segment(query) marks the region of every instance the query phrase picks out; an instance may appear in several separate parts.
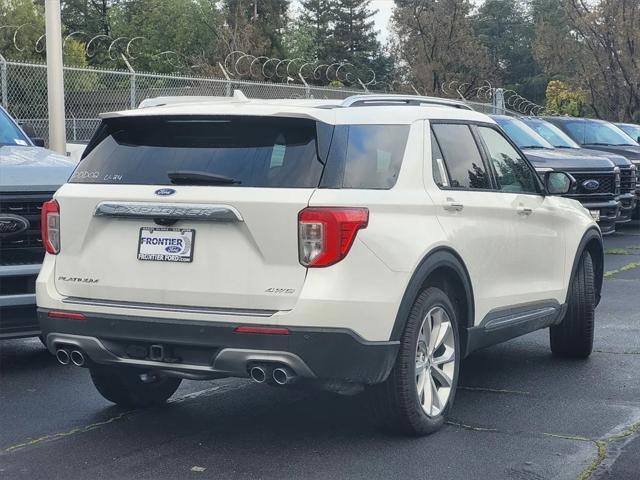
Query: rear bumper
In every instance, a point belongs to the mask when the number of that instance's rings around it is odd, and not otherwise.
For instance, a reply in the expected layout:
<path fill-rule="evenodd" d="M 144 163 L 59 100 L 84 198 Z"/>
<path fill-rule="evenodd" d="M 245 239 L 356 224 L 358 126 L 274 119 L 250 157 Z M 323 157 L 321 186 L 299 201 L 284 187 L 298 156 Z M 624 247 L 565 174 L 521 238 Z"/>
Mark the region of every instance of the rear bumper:
<path fill-rule="evenodd" d="M 335 380 L 355 383 L 374 384 L 385 380 L 394 364 L 398 349 L 398 342 L 367 342 L 348 329 L 312 329 L 289 327 L 290 335 L 240 334 L 233 331 L 239 324 L 215 323 L 205 321 L 97 314 L 86 313 L 84 321 L 50 318 L 47 309 L 38 309 L 40 324 L 49 349 L 52 353 L 63 345 L 81 349 L 94 363 L 126 365 L 164 372 L 187 378 L 200 379 L 231 376 L 247 378 L 249 366 L 256 363 L 283 364 L 289 367 L 300 377 L 331 381 Z M 150 345 L 161 345 L 166 354 L 163 360 L 151 359 L 149 353 Z"/>

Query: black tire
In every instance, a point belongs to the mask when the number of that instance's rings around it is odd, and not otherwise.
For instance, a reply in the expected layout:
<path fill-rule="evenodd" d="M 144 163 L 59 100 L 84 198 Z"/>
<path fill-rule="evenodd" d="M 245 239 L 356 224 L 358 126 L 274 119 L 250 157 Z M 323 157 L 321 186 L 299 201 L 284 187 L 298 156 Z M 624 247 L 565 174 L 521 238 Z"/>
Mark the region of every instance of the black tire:
<path fill-rule="evenodd" d="M 144 408 L 164 403 L 169 398 L 173 395 L 181 383 L 181 379 L 157 374 L 152 374 L 155 378 L 151 381 L 143 382 L 140 375 L 145 372 L 127 367 L 120 367 L 97 365 L 92 365 L 90 369 L 91 378 L 98 392 L 106 399 L 120 406 L 131 408 Z"/>
<path fill-rule="evenodd" d="M 556 356 L 566 358 L 586 358 L 592 353 L 594 338 L 595 304 L 594 270 L 591 255 L 585 251 L 581 256 L 576 273 L 571 282 L 568 303 L 568 308 L 564 318 L 560 324 L 550 327 L 550 345 L 552 353 Z"/>
<path fill-rule="evenodd" d="M 441 428 L 445 422 L 454 400 L 458 381 L 460 358 L 460 343 L 456 311 L 447 294 L 439 288 L 428 287 L 419 294 L 412 307 L 401 340 L 396 362 L 387 380 L 380 384 L 372 386 L 368 391 L 369 399 L 374 415 L 384 429 L 392 432 L 419 436 L 431 434 Z M 454 370 L 450 394 L 446 404 L 437 416 L 427 416 L 421 405 L 416 386 L 416 349 L 421 326 L 426 314 L 434 307 L 442 307 L 451 319 L 455 349 L 454 356 Z"/>

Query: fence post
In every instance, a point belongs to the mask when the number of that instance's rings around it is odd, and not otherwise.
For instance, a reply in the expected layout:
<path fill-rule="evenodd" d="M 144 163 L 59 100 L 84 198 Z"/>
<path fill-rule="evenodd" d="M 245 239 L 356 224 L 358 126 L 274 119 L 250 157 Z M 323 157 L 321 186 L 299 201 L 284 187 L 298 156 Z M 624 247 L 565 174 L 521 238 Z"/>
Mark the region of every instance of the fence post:
<path fill-rule="evenodd" d="M 299 71 L 298 74 L 298 75 L 304 85 L 305 89 L 305 98 L 309 99 L 312 98 L 310 87 L 306 81 L 303 76 Z"/>
<path fill-rule="evenodd" d="M 137 104 L 136 99 L 137 99 L 136 94 L 136 73 L 127 59 L 122 53 L 121 57 L 128 69 L 131 75 L 130 78 L 130 108 L 135 109 Z"/>
<path fill-rule="evenodd" d="M 1 103 L 4 108 L 8 110 L 8 80 L 7 63 L 5 58 L 0 54 L 0 93 Z"/>
<path fill-rule="evenodd" d="M 225 96 L 229 97 L 232 96 L 232 88 L 231 80 L 225 69 L 219 61 L 218 63 L 219 67 L 221 70 L 226 79 L 225 92 Z"/>
<path fill-rule="evenodd" d="M 492 101 L 493 105 L 493 114 L 504 114 L 505 110 L 504 93 L 504 89 L 500 88 L 496 88 L 494 93 Z"/>

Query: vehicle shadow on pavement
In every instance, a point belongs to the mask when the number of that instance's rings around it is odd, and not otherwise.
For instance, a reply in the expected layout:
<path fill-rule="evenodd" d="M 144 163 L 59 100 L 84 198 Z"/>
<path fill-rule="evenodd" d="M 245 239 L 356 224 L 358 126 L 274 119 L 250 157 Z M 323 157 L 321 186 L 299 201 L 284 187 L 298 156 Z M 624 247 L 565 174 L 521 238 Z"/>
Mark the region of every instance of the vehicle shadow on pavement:
<path fill-rule="evenodd" d="M 59 366 L 54 356 L 53 357 L 37 338 L 29 341 L 0 341 L 0 375 L 28 373 L 28 371 L 37 370 L 41 371 L 44 368 L 55 368 Z"/>

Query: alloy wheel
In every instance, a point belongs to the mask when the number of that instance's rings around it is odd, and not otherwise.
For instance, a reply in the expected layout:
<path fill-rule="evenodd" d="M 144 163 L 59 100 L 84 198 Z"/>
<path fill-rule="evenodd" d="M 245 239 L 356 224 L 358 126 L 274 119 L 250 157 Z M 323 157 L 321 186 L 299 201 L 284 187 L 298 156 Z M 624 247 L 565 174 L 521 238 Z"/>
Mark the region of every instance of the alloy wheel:
<path fill-rule="evenodd" d="M 421 405 L 426 415 L 433 417 L 440 415 L 447 405 L 452 389 L 456 358 L 454 333 L 450 317 L 442 307 L 436 306 L 428 311 L 423 319 L 418 338 L 416 349 L 416 359 L 415 370 L 417 394 Z"/>

